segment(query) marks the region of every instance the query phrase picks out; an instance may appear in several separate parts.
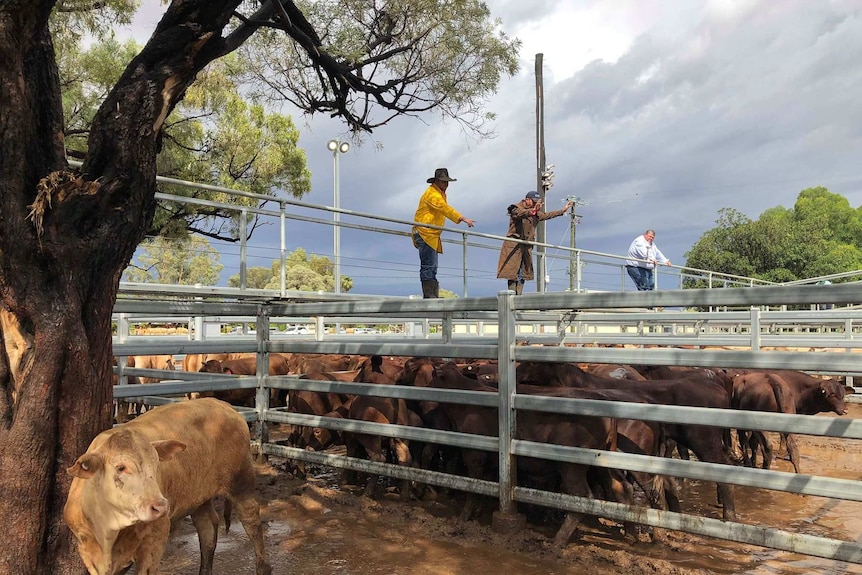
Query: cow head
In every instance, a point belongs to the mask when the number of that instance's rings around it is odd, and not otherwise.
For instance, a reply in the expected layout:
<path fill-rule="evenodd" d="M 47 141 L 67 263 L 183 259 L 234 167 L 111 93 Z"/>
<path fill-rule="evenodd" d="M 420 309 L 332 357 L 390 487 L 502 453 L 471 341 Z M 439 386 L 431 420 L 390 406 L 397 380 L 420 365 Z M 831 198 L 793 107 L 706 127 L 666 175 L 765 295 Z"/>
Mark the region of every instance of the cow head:
<path fill-rule="evenodd" d="M 212 373 L 223 373 L 221 361 L 217 360 L 207 360 L 202 366 L 199 370 L 199 372 Z"/>
<path fill-rule="evenodd" d="M 827 379 L 822 382 L 819 387 L 820 398 L 826 403 L 823 411 L 832 411 L 839 415 L 843 415 L 847 412 L 845 400 L 846 388 L 835 379 Z"/>
<path fill-rule="evenodd" d="M 177 453 L 185 449 L 185 444 L 176 440 L 150 441 L 132 430 L 123 429 L 113 433 L 107 433 L 97 438 L 85 454 L 81 455 L 67 471 L 76 481 L 84 483 L 79 487 L 82 494 L 80 502 L 89 518 L 105 530 L 119 530 L 137 523 L 155 521 L 169 513 L 169 502 L 162 494 L 157 481 L 159 462 L 171 459 Z"/>
<path fill-rule="evenodd" d="M 438 360 L 426 357 L 416 357 L 410 359 L 405 362 L 403 369 L 396 381 L 397 384 L 406 385 L 412 385 L 418 387 L 426 387 L 430 386 L 434 376 L 434 366 L 440 363 Z"/>

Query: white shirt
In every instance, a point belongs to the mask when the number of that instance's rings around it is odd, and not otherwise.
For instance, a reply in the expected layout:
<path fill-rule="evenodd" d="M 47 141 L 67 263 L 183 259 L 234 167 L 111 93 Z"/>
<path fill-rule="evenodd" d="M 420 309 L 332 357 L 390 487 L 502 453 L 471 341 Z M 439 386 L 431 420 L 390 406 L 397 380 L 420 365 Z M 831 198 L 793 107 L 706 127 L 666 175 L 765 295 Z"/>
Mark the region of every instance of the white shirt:
<path fill-rule="evenodd" d="M 668 260 L 658 248 L 655 243 L 648 240 L 642 235 L 638 235 L 632 242 L 629 248 L 628 255 L 629 259 L 625 260 L 627 265 L 651 269 L 655 267 L 651 260 L 656 260 L 659 264 L 665 264 Z M 637 260 L 650 260 L 649 263 Z"/>

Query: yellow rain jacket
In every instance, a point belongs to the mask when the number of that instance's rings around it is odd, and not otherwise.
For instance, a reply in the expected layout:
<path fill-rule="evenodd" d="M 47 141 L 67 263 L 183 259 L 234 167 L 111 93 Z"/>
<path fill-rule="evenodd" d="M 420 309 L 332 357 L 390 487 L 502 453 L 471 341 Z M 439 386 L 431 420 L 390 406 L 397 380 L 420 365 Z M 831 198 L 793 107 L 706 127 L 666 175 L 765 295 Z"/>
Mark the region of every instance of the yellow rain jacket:
<path fill-rule="evenodd" d="M 414 221 L 418 223 L 425 223 L 439 226 L 443 226 L 446 217 L 456 223 L 460 223 L 462 216 L 458 211 L 448 205 L 445 193 L 432 184 L 426 190 L 420 199 L 419 204 L 414 216 Z M 442 244 L 440 238 L 442 230 L 418 226 L 413 226 L 413 232 L 418 233 L 425 242 L 439 253 L 443 253 Z"/>

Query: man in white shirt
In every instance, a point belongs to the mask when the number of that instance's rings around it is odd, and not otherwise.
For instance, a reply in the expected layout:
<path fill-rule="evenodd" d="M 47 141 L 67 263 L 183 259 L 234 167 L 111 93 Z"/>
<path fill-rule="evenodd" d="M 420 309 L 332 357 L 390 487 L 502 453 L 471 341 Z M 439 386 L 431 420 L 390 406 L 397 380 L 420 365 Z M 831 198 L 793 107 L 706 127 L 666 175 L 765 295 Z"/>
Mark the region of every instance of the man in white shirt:
<path fill-rule="evenodd" d="M 655 231 L 649 228 L 644 234 L 636 237 L 630 245 L 626 262 L 626 269 L 639 291 L 653 291 L 655 286 L 654 267 L 659 264 L 670 266 L 671 262 L 663 254 L 654 243 Z"/>

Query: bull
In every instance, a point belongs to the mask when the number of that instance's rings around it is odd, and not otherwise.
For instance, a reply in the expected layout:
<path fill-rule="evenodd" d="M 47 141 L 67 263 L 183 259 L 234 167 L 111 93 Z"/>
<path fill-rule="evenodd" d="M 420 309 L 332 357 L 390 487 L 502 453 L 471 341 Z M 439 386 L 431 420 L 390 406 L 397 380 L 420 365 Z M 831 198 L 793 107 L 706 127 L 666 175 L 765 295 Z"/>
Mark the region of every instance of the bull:
<path fill-rule="evenodd" d="M 154 408 L 132 421 L 100 433 L 67 471 L 73 478 L 63 515 L 78 543 L 78 551 L 90 575 L 113 575 L 124 572 L 133 562 L 139 574 L 156 574 L 167 542 L 172 520 L 190 515 L 199 537 L 201 558 L 200 575 L 211 575 L 219 521 L 212 499 L 224 495 L 236 512 L 253 546 L 256 557 L 256 575 L 271 575 L 271 568 L 267 562 L 258 504 L 255 498 L 255 475 L 250 448 L 250 435 L 245 420 L 226 403 L 213 399 L 198 399 Z"/>

